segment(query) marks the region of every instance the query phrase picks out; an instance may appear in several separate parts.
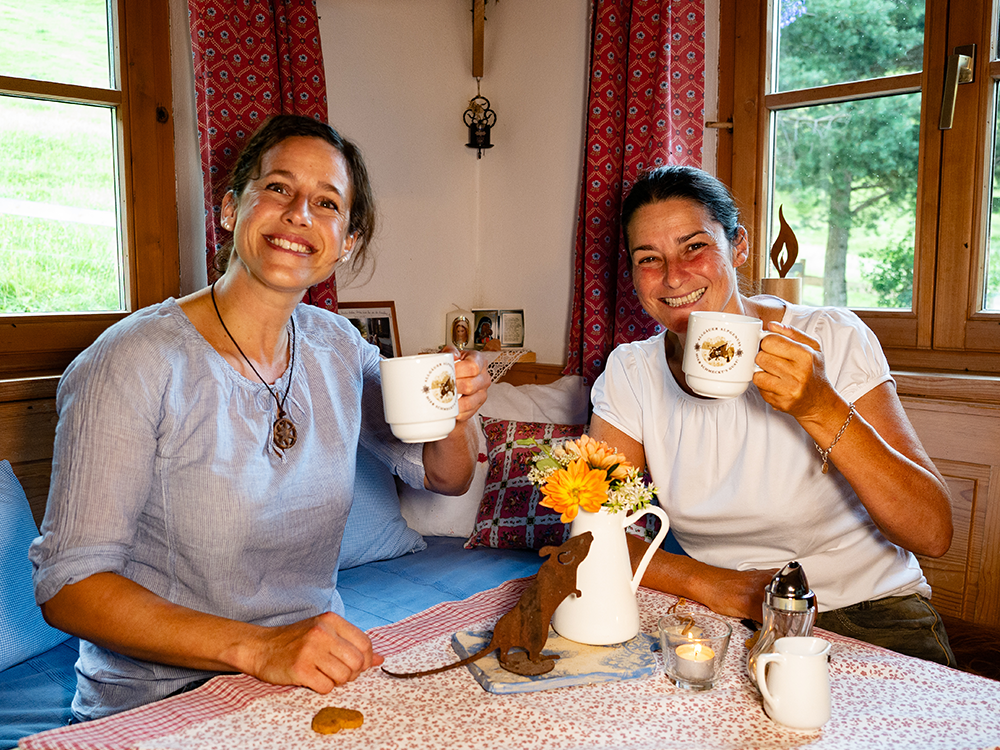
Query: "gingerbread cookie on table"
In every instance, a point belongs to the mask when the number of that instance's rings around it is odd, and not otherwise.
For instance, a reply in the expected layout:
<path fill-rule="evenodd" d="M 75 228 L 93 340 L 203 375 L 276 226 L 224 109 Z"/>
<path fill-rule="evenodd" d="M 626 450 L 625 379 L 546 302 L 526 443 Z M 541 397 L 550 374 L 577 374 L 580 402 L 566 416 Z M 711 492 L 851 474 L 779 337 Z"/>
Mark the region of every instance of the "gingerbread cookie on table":
<path fill-rule="evenodd" d="M 334 734 L 343 729 L 361 728 L 364 718 L 361 712 L 351 709 L 336 707 L 324 707 L 313 717 L 311 725 L 312 730 L 321 734 Z"/>

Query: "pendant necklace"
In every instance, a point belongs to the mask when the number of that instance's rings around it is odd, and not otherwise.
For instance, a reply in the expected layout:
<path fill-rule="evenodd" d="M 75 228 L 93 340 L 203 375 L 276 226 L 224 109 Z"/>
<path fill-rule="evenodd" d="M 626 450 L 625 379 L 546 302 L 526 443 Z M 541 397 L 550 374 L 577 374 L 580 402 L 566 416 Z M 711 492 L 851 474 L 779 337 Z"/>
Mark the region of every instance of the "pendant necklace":
<path fill-rule="evenodd" d="M 290 318 L 291 326 L 290 360 L 288 384 L 283 397 L 279 400 L 277 392 L 264 380 L 240 347 L 228 329 L 222 317 L 216 301 L 215 286 L 217 282 L 213 282 L 211 289 L 211 298 L 219 321 L 227 335 L 251 369 L 266 387 L 274 399 L 277 407 L 277 416 L 273 424 L 272 433 L 272 439 L 275 446 L 282 451 L 293 447 L 297 437 L 295 425 L 285 412 L 283 407 L 289 393 L 294 372 L 295 352 L 295 328 L 294 317 Z"/>

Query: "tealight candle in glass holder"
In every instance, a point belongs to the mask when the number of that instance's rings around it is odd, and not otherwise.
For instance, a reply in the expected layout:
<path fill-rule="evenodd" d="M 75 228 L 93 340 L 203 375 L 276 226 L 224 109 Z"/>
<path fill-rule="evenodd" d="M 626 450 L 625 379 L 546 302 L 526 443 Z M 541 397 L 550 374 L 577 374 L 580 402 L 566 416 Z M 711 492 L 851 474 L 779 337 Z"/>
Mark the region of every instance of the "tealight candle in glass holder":
<path fill-rule="evenodd" d="M 732 628 L 728 622 L 716 616 L 691 612 L 668 615 L 659 619 L 659 632 L 665 672 L 675 685 L 683 689 L 696 691 L 707 690 L 713 687 L 720 674 L 727 650 Z"/>

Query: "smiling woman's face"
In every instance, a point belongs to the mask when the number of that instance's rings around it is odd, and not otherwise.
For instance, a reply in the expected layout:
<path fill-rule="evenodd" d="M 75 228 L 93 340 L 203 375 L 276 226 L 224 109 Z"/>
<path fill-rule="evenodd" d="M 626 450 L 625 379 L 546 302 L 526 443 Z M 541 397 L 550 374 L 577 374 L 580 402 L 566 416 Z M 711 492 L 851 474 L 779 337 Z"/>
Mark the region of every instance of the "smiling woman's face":
<path fill-rule="evenodd" d="M 736 270 L 747 259 L 748 245 L 745 232 L 741 230 L 734 243 L 730 243 L 721 224 L 698 202 L 684 198 L 672 198 L 647 204 L 636 210 L 628 226 L 628 235 L 633 268 L 633 282 L 642 306 L 657 322 L 678 335 L 685 335 L 689 313 L 695 310 L 741 312 Z"/>
<path fill-rule="evenodd" d="M 352 189 L 346 162 L 339 150 L 318 137 L 291 137 L 275 145 L 262 156 L 259 175 L 251 179 L 238 199 L 230 192 L 225 196 L 222 207 L 222 220 L 233 228 L 236 255 L 254 278 L 268 286 L 291 291 L 301 291 L 329 277 L 339 259 L 352 248 L 355 238 L 349 232 Z"/>

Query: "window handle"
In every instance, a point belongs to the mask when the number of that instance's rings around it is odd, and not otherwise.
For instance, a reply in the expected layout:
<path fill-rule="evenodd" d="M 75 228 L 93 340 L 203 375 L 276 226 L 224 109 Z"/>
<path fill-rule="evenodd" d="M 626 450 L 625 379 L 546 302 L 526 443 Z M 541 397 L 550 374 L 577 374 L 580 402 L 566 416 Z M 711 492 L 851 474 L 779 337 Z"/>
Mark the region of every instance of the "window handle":
<path fill-rule="evenodd" d="M 946 72 L 939 126 L 941 130 L 952 129 L 958 84 L 973 82 L 974 78 L 975 45 L 965 45 L 956 47 L 953 54 L 949 56 Z"/>

